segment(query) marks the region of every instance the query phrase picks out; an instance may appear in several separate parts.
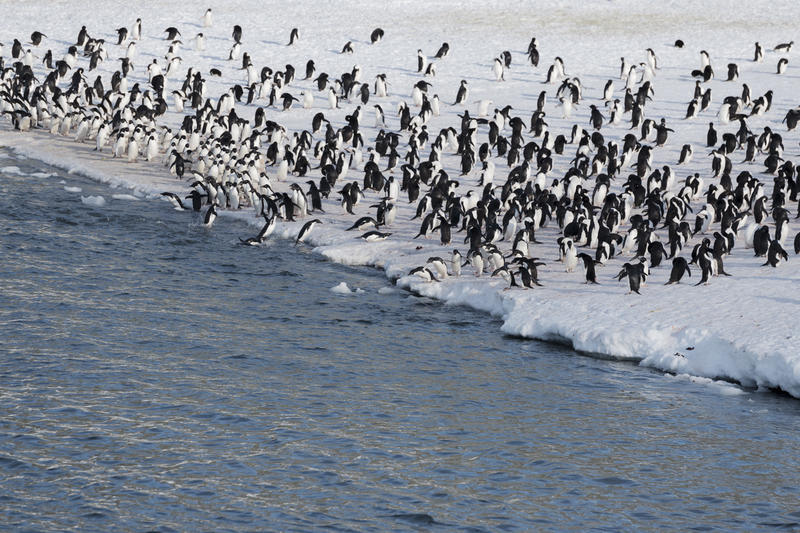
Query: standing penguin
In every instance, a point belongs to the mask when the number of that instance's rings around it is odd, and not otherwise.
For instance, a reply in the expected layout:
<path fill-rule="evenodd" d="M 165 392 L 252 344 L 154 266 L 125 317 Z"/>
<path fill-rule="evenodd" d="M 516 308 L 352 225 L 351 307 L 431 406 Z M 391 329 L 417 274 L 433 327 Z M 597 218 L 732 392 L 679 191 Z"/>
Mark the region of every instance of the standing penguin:
<path fill-rule="evenodd" d="M 495 81 L 505 81 L 504 74 L 505 68 L 500 58 L 495 58 L 493 66 L 493 72 L 495 76 Z"/>
<path fill-rule="evenodd" d="M 594 129 L 599 130 L 602 128 L 604 117 L 600 112 L 594 104 L 590 106 L 591 111 L 590 122 Z"/>
<path fill-rule="evenodd" d="M 780 58 L 777 64 L 777 74 L 784 74 L 786 70 L 788 63 L 788 59 L 786 58 Z"/>
<path fill-rule="evenodd" d="M 299 32 L 298 28 L 292 28 L 290 35 L 289 42 L 286 46 L 291 46 L 298 40 L 299 36 Z"/>
<path fill-rule="evenodd" d="M 417 56 L 418 54 L 418 58 L 417 64 L 418 62 L 418 67 L 417 72 L 420 73 L 425 71 L 427 64 L 427 59 L 421 49 L 418 49 Z"/>
<path fill-rule="evenodd" d="M 725 81 L 734 81 L 738 78 L 739 74 L 738 67 L 735 63 L 729 63 L 728 65 L 728 69 L 727 80 Z"/>
<path fill-rule="evenodd" d="M 711 147 L 716 145 L 718 140 L 718 136 L 717 132 L 714 128 L 713 122 L 709 122 L 709 128 L 707 132 L 707 142 L 706 146 Z"/>
<path fill-rule="evenodd" d="M 753 61 L 756 62 L 760 62 L 762 61 L 764 56 L 763 49 L 759 42 L 755 42 L 755 46 L 754 57 Z"/>
<path fill-rule="evenodd" d="M 586 283 L 598 284 L 596 278 L 595 265 L 596 261 L 587 253 L 581 253 L 576 256 L 582 260 L 585 268 Z"/>
<path fill-rule="evenodd" d="M 141 40 L 142 23 L 141 18 L 137 18 L 136 21 L 132 27 L 131 32 L 131 39 L 136 40 Z"/>
<path fill-rule="evenodd" d="M 625 263 L 616 278 L 620 281 L 627 276 L 630 290 L 628 294 L 632 292 L 641 295 L 639 291 L 641 284 L 646 278 L 644 271 L 644 263 L 639 263 L 632 265 L 629 263 Z"/>
<path fill-rule="evenodd" d="M 468 97 L 467 81 L 462 79 L 460 83 L 460 87 L 459 87 L 454 105 L 465 104 Z"/>

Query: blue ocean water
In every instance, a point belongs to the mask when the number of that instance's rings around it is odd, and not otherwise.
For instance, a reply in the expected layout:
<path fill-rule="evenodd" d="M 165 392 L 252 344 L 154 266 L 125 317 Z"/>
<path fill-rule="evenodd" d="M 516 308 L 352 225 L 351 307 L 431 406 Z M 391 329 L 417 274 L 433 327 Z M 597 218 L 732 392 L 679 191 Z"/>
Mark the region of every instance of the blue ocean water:
<path fill-rule="evenodd" d="M 173 211 L 166 202 L 112 198 L 119 191 L 2 150 L 0 168 L 0 510 L 4 528 L 22 531 L 499 531 L 763 530 L 800 528 L 800 473 L 797 456 L 800 403 L 786 396 L 693 382 L 627 363 L 589 358 L 564 347 L 503 336 L 497 320 L 463 307 L 446 305 L 394 289 L 381 272 L 327 263 L 304 246 L 278 240 L 261 247 L 239 246 L 239 240 L 256 232 L 224 216 L 210 230 L 202 227 L 196 214 Z M 329 289 L 343 281 L 358 292 L 340 295 Z M 104 206 L 82 199 L 103 195 Z"/>

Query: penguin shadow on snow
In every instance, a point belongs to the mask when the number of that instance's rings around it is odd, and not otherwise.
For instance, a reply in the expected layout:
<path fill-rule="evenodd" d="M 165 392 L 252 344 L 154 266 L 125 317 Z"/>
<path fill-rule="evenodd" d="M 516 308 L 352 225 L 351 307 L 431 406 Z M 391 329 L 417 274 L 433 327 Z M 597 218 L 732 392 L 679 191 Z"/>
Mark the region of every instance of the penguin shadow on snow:
<path fill-rule="evenodd" d="M 796 305 L 800 305 L 800 299 L 795 299 L 783 297 L 767 296 L 762 296 L 763 299 L 775 301 L 776 303 L 783 304 Z"/>

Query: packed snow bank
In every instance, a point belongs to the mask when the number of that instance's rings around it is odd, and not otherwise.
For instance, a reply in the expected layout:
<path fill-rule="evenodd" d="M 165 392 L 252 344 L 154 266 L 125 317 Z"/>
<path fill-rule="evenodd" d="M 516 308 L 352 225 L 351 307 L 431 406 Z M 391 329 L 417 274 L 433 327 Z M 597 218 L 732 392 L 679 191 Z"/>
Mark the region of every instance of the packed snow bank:
<path fill-rule="evenodd" d="M 653 168 L 671 164 L 678 181 L 696 171 L 707 177 L 710 163 L 705 146 L 707 122 L 714 120 L 723 96 L 740 94 L 745 81 L 756 98 L 773 88 L 773 110 L 747 122 L 755 132 L 767 126 L 784 133 L 785 159 L 798 159 L 798 136 L 780 123 L 786 110 L 797 105 L 795 51 L 791 52 L 788 73 L 777 77 L 775 44 L 793 39 L 800 8 L 795 2 L 754 2 L 731 9 L 728 1 L 705 2 L 701 10 L 689 2 L 660 5 L 654 18 L 652 5 L 630 0 L 583 5 L 556 1 L 533 11 L 511 2 L 467 3 L 456 8 L 449 2 L 381 4 L 374 12 L 357 3 L 297 2 L 291 10 L 275 12 L 251 0 L 208 3 L 215 11 L 214 28 L 200 28 L 199 21 L 206 6 L 178 13 L 152 2 L 133 15 L 125 2 L 106 2 L 92 6 L 61 2 L 31 2 L 7 12 L 0 26 L 7 42 L 23 28 L 22 41 L 34 28 L 50 36 L 44 44 L 60 59 L 84 23 L 92 36 L 106 39 L 110 57 L 94 70 L 108 79 L 126 48 L 116 46 L 115 28 L 132 24 L 137 16 L 144 18 L 144 34 L 129 82 L 149 86 L 144 65 L 165 55 L 164 28 L 175 25 L 184 32 L 180 74 L 167 79 L 167 93 L 180 87 L 185 69 L 192 65 L 204 73 L 218 67 L 224 76 L 206 76 L 211 98 L 246 80 L 239 61 L 227 61 L 232 24 L 243 25 L 243 48 L 258 66 L 280 67 L 289 62 L 297 68 L 298 79 L 285 89 L 296 96 L 314 85 L 302 79 L 305 61 L 314 58 L 318 69 L 335 77 L 359 64 L 366 84 L 383 72 L 389 77 L 389 97 L 372 97 L 361 125 L 367 146 L 374 144 L 372 104 L 383 106 L 388 130 L 397 130 L 397 104 L 410 101 L 411 88 L 422 76 L 416 73 L 416 50 L 422 47 L 429 59 L 444 40 L 450 43 L 451 54 L 437 62 L 437 76 L 427 78 L 442 101 L 442 113 L 427 126 L 433 137 L 443 127 L 458 126 L 465 106 L 451 106 L 461 79 L 469 80 L 471 91 L 466 107 L 475 117 L 479 100 L 493 100 L 488 110 L 510 104 L 527 125 L 543 89 L 549 131 L 568 136 L 573 122 L 589 127 L 589 102 L 599 103 L 604 83 L 612 78 L 620 97 L 619 56 L 635 64 L 645 60 L 644 49 L 653 47 L 661 64 L 653 79 L 655 98 L 647 107 L 647 118 L 664 118 L 676 131 L 655 154 Z M 629 254 L 598 268 L 599 286 L 586 286 L 580 268 L 568 274 L 557 259 L 555 223 L 538 231 L 534 254 L 547 264 L 539 269 L 542 286 L 527 290 L 511 288 L 499 278 L 475 277 L 469 264 L 461 275 L 428 283 L 408 273 L 438 255 L 448 262 L 453 248 L 466 252 L 462 234 L 454 234 L 453 244 L 444 248 L 434 239 L 416 238 L 420 220 L 410 221 L 416 207 L 402 202 L 389 240 L 365 243 L 358 232 L 345 232 L 354 219 L 342 213 L 333 194 L 306 243 L 333 262 L 382 268 L 402 288 L 452 304 L 469 306 L 504 319 L 502 330 L 509 334 L 567 343 L 584 352 L 636 361 L 671 373 L 735 380 L 747 386 L 778 387 L 800 398 L 800 365 L 794 320 L 800 311 L 800 261 L 794 257 L 774 270 L 766 266 L 739 242 L 724 264 L 732 278 L 714 278 L 709 286 L 692 286 L 699 278 L 697 270 L 680 285 L 663 286 L 669 275 L 669 264 L 654 269 L 640 296 L 628 293 L 626 284 L 612 279 Z M 15 132 L 3 121 L 0 142 L 19 153 L 113 186 L 132 189 L 137 197 L 155 197 L 166 191 L 184 195 L 188 185 L 169 174 L 160 161 L 129 163 L 85 144 L 41 131 Z M 317 94 L 311 109 L 268 110 L 268 118 L 282 123 L 290 134 L 307 129 L 314 113 L 321 112 L 339 129 L 356 102 L 330 110 L 324 94 Z M 559 85 L 543 83 L 554 56 L 563 57 L 568 74 L 582 79 L 585 101 L 566 119 L 554 95 Z M 699 67 L 699 50 L 708 50 L 718 75 L 705 86 L 715 91 L 712 105 L 696 119 L 683 121 L 694 84 L 690 71 Z M 515 58 L 503 82 L 493 81 L 492 62 L 505 49 Z M 264 222 L 249 209 L 220 212 L 221 218 L 239 218 L 258 228 Z M 525 51 L 532 35 L 537 37 L 542 61 L 537 69 L 528 64 Z M 279 224 L 274 236 L 293 240 L 305 220 Z M 629 131 L 627 116 L 621 124 L 603 127 L 605 138 L 617 142 Z M 562 176 L 576 150 L 572 145 L 556 161 L 552 178 Z M 290 184 L 320 178 L 316 168 L 305 177 L 290 176 L 274 186 L 283 193 Z M 695 156 L 686 166 L 676 166 L 682 144 L 694 145 Z M 478 172 L 459 177 L 461 194 L 478 187 Z M 459 175 L 458 160 L 449 150 L 442 162 L 452 178 Z M 761 175 L 762 165 L 736 165 L 733 174 L 746 168 L 771 187 L 771 177 Z M 741 75 L 737 82 L 724 82 L 727 62 L 737 62 Z M 761 40 L 766 50 L 764 62 L 751 62 L 753 42 Z M 367 207 L 380 197 L 372 192 L 356 209 L 357 216 L 374 213 Z M 194 50 L 191 42 L 196 31 L 206 33 L 206 51 Z M 260 102 L 236 105 L 239 115 L 250 119 Z M 378 25 L 387 32 L 382 42 L 371 46 L 368 35 Z M 175 129 L 184 115 L 171 109 L 162 120 Z M 289 28 L 300 27 L 300 42 L 287 48 Z M 496 184 L 503 181 L 509 171 L 497 161 Z M 737 124 L 717 124 L 720 134 L 737 131 Z M 360 180 L 363 169 L 352 167 L 346 181 Z M 342 44 L 352 40 L 355 54 L 339 54 Z M 684 248 L 684 256 L 702 236 L 698 234 Z M 672 47 L 677 37 L 687 42 L 685 48 Z M 704 199 L 692 203 L 697 214 Z"/>

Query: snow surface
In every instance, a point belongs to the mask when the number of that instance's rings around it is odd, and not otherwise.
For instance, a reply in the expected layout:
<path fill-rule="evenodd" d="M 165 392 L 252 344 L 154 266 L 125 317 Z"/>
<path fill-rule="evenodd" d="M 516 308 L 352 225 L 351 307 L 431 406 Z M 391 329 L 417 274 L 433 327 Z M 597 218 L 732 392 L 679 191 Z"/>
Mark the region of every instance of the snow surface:
<path fill-rule="evenodd" d="M 774 90 L 772 110 L 747 122 L 755 134 L 767 125 L 784 136 L 784 159 L 798 160 L 798 131 L 788 132 L 781 122 L 787 110 L 799 104 L 800 59 L 795 48 L 788 55 L 771 51 L 776 44 L 796 39 L 800 3 L 778 0 L 730 4 L 726 1 L 645 3 L 632 0 L 585 3 L 554 1 L 544 5 L 497 1 L 467 2 L 296 2 L 286 9 L 248 0 L 189 5 L 178 11 L 162 3 L 113 1 L 88 4 L 60 1 L 24 2 L 4 11 L 0 27 L 7 66 L 14 36 L 27 44 L 34 29 L 49 36 L 34 52 L 36 73 L 43 74 L 40 58 L 49 47 L 60 60 L 84 23 L 92 37 L 105 38 L 110 58 L 90 73 L 87 58 L 78 59 L 90 84 L 101 73 L 106 87 L 129 41 L 117 47 L 115 29 L 143 18 L 143 35 L 129 80 L 147 88 L 146 65 L 156 58 L 163 65 L 168 45 L 162 30 L 171 25 L 182 31 L 181 68 L 167 83 L 165 94 L 179 88 L 188 67 L 221 69 L 222 77 L 206 76 L 212 100 L 235 83 L 247 85 L 240 61 L 227 61 L 233 24 L 243 27 L 243 47 L 259 70 L 266 64 L 279 71 L 289 62 L 297 68 L 296 80 L 284 90 L 296 96 L 314 85 L 302 79 L 308 58 L 334 78 L 359 64 L 364 82 L 371 84 L 377 74 L 385 72 L 390 86 L 387 98 L 370 97 L 361 126 L 368 147 L 375 139 L 372 106 L 378 102 L 386 113 L 387 130 L 398 130 L 397 104 L 411 101 L 411 86 L 423 76 L 416 72 L 417 48 L 436 64 L 437 75 L 427 79 L 441 99 L 441 115 L 427 124 L 432 139 L 442 127 L 457 127 L 465 107 L 476 117 L 479 99 L 492 99 L 490 110 L 509 104 L 527 126 L 540 91 L 547 90 L 546 119 L 551 135 L 569 135 L 573 122 L 589 129 L 589 104 L 594 103 L 608 116 L 601 99 L 605 80 L 614 79 L 615 97 L 622 97 L 624 82 L 619 79 L 620 56 L 635 64 L 646 61 L 645 48 L 654 48 L 661 65 L 652 82 L 656 94 L 644 114 L 675 129 L 666 145 L 654 151 L 653 168 L 670 165 L 679 182 L 696 171 L 712 184 L 705 134 L 710 120 L 721 133 L 737 131 L 737 124 L 720 124 L 715 115 L 724 96 L 741 94 L 743 82 L 748 84 L 754 98 Z M 368 243 L 345 231 L 354 218 L 343 214 L 333 193 L 306 243 L 333 262 L 380 267 L 400 287 L 453 304 L 466 305 L 502 318 L 505 333 L 566 343 L 581 351 L 634 361 L 675 374 L 736 381 L 746 386 L 779 388 L 800 398 L 800 342 L 794 326 L 800 307 L 800 261 L 789 248 L 799 225 L 793 221 L 786 244 L 791 260 L 773 270 L 739 241 L 724 265 L 731 278 L 713 278 L 710 285 L 694 287 L 700 273 L 695 267 L 690 282 L 665 287 L 670 263 L 653 269 L 641 296 L 627 294 L 627 285 L 612 279 L 630 255 L 616 258 L 598 269 L 599 286 L 585 286 L 581 267 L 568 274 L 557 260 L 556 224 L 540 229 L 532 253 L 548 264 L 540 269 L 541 286 L 531 290 L 511 289 L 500 278 L 474 277 L 469 265 L 460 276 L 429 283 L 407 273 L 434 255 L 448 259 L 453 247 L 466 252 L 462 233 L 454 233 L 452 246 L 442 247 L 437 239 L 415 239 L 420 220 L 409 222 L 416 206 L 401 201 L 390 239 Z M 93 151 L 94 143 L 81 143 L 40 130 L 19 134 L 3 121 L 0 142 L 24 155 L 116 187 L 126 187 L 136 196 L 155 198 L 164 190 L 185 195 L 189 185 L 170 175 L 159 162 L 129 162 Z M 285 126 L 289 135 L 310 128 L 311 117 L 321 110 L 337 129 L 356 104 L 342 101 L 342 109 L 330 110 L 324 93 L 315 93 L 313 109 L 267 110 L 267 117 Z M 557 86 L 543 83 L 555 56 L 563 58 L 567 75 L 582 80 L 584 100 L 566 120 L 554 97 Z M 717 76 L 707 84 L 715 94 L 710 108 L 694 119 L 682 120 L 695 85 L 690 70 L 700 68 L 700 49 L 708 51 Z M 444 169 L 461 183 L 459 195 L 477 187 L 480 167 L 460 177 L 458 156 L 444 155 Z M 771 190 L 772 176 L 762 174 L 761 162 L 742 165 L 742 151 L 733 154 L 733 176 L 747 169 Z M 508 49 L 514 60 L 504 82 L 497 82 L 492 72 L 493 59 Z M 619 125 L 603 126 L 605 139 L 620 142 L 629 129 L 628 114 Z M 569 144 L 546 181 L 562 177 L 576 148 Z M 470 92 L 467 106 L 451 106 L 461 79 L 469 80 Z M 249 222 L 255 229 L 264 222 L 249 209 L 219 214 Z M 537 69 L 529 64 L 524 54 L 532 36 L 537 38 L 541 59 Z M 294 239 L 303 221 L 279 224 L 273 236 Z M 318 169 L 273 185 L 277 191 L 287 191 L 289 183 L 320 179 Z M 688 165 L 677 166 L 679 151 L 685 142 L 693 145 L 695 155 Z M 380 197 L 370 193 L 356 208 L 356 215 L 375 214 L 368 206 Z M 726 64 L 738 63 L 740 79 L 725 83 Z M 171 110 L 159 121 L 177 128 L 183 115 Z M 214 9 L 214 26 L 203 29 L 200 19 L 208 6 Z M 502 184 L 510 169 L 498 158 L 495 184 Z M 451 53 L 442 60 L 432 59 L 441 42 L 449 42 Z M 368 37 L 375 26 L 385 29 L 384 40 L 371 45 Z M 764 45 L 765 61 L 752 62 L 755 40 Z M 198 31 L 206 34 L 206 50 L 196 52 L 193 40 Z M 236 105 L 238 115 L 251 118 L 257 105 Z M 786 74 L 774 74 L 779 56 L 790 59 Z M 294 46 L 286 47 L 291 27 L 299 27 L 300 39 Z M 341 182 L 361 180 L 363 172 L 353 168 Z M 353 42 L 353 55 L 338 53 L 347 41 Z M 697 235 L 682 250 L 685 257 L 702 236 Z M 486 126 L 478 128 L 479 143 L 486 140 Z M 682 50 L 672 46 L 679 37 L 687 44 Z M 98 205 L 97 197 L 82 197 L 83 202 Z M 692 203 L 696 215 L 705 200 Z"/>

